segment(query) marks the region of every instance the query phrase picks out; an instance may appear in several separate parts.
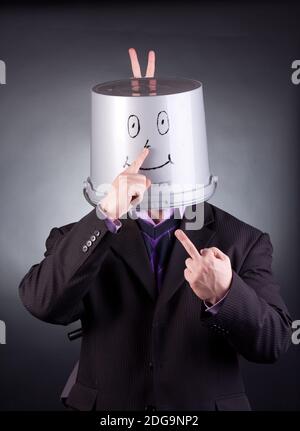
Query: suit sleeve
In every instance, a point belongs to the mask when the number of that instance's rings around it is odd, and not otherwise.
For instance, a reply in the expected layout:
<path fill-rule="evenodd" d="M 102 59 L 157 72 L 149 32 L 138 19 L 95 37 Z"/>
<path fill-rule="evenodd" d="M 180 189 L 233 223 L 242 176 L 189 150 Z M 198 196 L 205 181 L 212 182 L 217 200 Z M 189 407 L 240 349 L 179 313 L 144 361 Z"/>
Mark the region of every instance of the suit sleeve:
<path fill-rule="evenodd" d="M 109 248 L 110 242 L 115 234 L 109 232 L 104 220 L 98 218 L 94 209 L 79 221 L 67 232 L 62 228 L 53 228 L 46 241 L 46 249 L 43 260 L 38 264 L 32 266 L 20 283 L 19 290 L 20 297 L 24 305 L 32 315 L 46 322 L 66 325 L 80 318 L 84 312 L 83 299 L 89 289 L 89 280 L 95 276 L 101 265 Z"/>
<path fill-rule="evenodd" d="M 262 233 L 255 243 L 246 257 L 239 273 L 233 271 L 233 277 L 229 291 L 216 315 L 207 317 L 207 313 L 202 313 L 202 322 L 212 330 L 227 338 L 236 351 L 250 361 L 260 363 L 271 363 L 276 361 L 282 353 L 286 351 L 290 344 L 291 336 L 291 318 L 285 305 L 279 293 L 279 288 L 273 279 L 272 268 L 272 255 L 273 249 L 268 233 Z"/>

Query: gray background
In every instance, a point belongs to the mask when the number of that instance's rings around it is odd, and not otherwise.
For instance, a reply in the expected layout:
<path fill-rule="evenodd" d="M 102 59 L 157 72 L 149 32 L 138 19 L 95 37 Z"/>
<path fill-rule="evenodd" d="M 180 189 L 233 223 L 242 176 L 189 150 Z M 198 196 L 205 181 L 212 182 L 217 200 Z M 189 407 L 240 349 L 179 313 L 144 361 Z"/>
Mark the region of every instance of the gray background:
<path fill-rule="evenodd" d="M 136 47 L 145 68 L 147 49 L 155 49 L 157 56 L 157 75 L 184 76 L 201 80 L 204 86 L 211 171 L 219 177 L 219 188 L 211 202 L 270 234 L 274 247 L 274 272 L 282 287 L 282 293 L 294 319 L 300 319 L 299 286 L 299 195 L 298 188 L 299 154 L 299 87 L 291 83 L 291 63 L 300 56 L 299 11 L 293 3 L 255 3 L 241 6 L 237 3 L 202 3 L 197 6 L 189 3 L 168 5 L 141 3 L 98 8 L 94 6 L 2 8 L 0 15 L 0 58 L 7 63 L 7 84 L 0 86 L 0 107 L 1 183 L 0 318 L 7 323 L 7 345 L 0 345 L 0 410 L 29 409 L 61 409 L 58 395 L 79 353 L 79 341 L 71 343 L 65 337 L 69 328 L 46 324 L 35 319 L 23 308 L 17 293 L 18 284 L 31 265 L 40 261 L 44 252 L 44 244 L 51 227 L 63 225 L 79 219 L 91 209 L 82 196 L 82 184 L 89 172 L 90 88 L 96 83 L 131 76 L 127 48 Z M 288 353 L 275 365 L 260 365 L 243 362 L 246 383 L 250 400 L 254 409 L 299 409 L 300 345 L 291 347 Z"/>

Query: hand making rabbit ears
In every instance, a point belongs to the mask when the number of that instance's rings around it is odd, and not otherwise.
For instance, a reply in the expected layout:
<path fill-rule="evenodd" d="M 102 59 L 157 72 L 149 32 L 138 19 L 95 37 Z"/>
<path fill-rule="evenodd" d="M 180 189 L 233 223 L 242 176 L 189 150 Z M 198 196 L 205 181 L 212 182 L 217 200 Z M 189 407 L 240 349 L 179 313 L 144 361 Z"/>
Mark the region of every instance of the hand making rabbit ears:
<path fill-rule="evenodd" d="M 142 77 L 141 72 L 141 70 L 137 55 L 135 48 L 129 48 L 129 50 L 128 50 L 130 58 L 133 75 L 134 78 L 140 78 Z M 154 77 L 155 69 L 155 52 L 151 49 L 148 54 L 148 62 L 146 71 L 146 75 L 144 77 L 148 78 L 152 78 Z"/>

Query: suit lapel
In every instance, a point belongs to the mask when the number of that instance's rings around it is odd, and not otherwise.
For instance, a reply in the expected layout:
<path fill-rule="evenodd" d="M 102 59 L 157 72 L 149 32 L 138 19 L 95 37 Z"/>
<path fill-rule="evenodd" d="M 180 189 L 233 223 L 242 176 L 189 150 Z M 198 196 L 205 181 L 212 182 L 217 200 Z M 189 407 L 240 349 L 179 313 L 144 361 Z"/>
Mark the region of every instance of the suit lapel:
<path fill-rule="evenodd" d="M 157 303 L 157 310 L 171 298 L 184 281 L 185 260 L 189 257 L 187 253 L 179 241 L 175 237 L 175 240 L 168 264 L 162 287 Z M 205 203 L 204 208 L 204 223 L 202 228 L 198 230 L 186 230 L 185 225 L 187 220 L 184 216 L 179 227 L 186 233 L 186 234 L 196 247 L 199 250 L 208 246 L 215 234 L 212 223 L 214 219 L 212 209 L 209 204 Z"/>
<path fill-rule="evenodd" d="M 153 301 L 157 300 L 157 308 L 166 303 L 173 295 L 184 281 L 185 260 L 189 256 L 183 247 L 175 237 L 174 245 L 169 260 L 160 295 L 157 298 L 157 289 L 155 283 L 155 278 L 152 271 L 148 254 L 142 234 L 136 222 L 128 216 L 128 219 L 122 219 L 123 226 L 115 236 L 111 246 L 114 252 L 127 264 L 137 277 L 142 285 L 146 290 Z M 187 222 L 192 222 L 184 217 L 180 223 L 180 227 L 195 245 L 197 249 L 207 247 L 215 235 L 215 230 L 212 228 L 214 219 L 212 209 L 210 205 L 206 203 L 204 205 L 204 224 L 202 228 L 198 230 L 186 230 L 185 226 Z"/>
<path fill-rule="evenodd" d="M 135 220 L 131 219 L 128 214 L 128 218 L 122 220 L 123 225 L 119 232 L 115 236 L 114 240 L 112 243 L 111 247 L 115 252 L 130 268 L 138 278 L 141 284 L 146 290 L 152 299 L 156 300 L 157 294 L 154 275 L 152 271 L 148 254 L 142 234 Z"/>

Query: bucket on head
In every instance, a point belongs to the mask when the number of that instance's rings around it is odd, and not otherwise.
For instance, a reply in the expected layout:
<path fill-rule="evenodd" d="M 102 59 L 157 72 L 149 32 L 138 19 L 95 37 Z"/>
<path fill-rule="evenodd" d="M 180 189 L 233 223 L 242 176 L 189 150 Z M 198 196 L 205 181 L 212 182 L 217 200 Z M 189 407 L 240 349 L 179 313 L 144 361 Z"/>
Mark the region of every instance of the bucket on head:
<path fill-rule="evenodd" d="M 139 171 L 151 180 L 151 185 L 139 207 L 160 209 L 187 206 L 208 200 L 214 192 L 217 184 L 217 177 L 211 175 L 209 168 L 202 84 L 194 79 L 171 78 L 133 78 L 114 81 L 97 85 L 92 88 L 92 118 L 90 168 L 90 175 L 85 182 L 84 189 L 85 196 L 92 205 L 96 205 L 105 195 L 114 178 L 130 165 L 144 147 L 148 147 L 150 152 Z"/>

